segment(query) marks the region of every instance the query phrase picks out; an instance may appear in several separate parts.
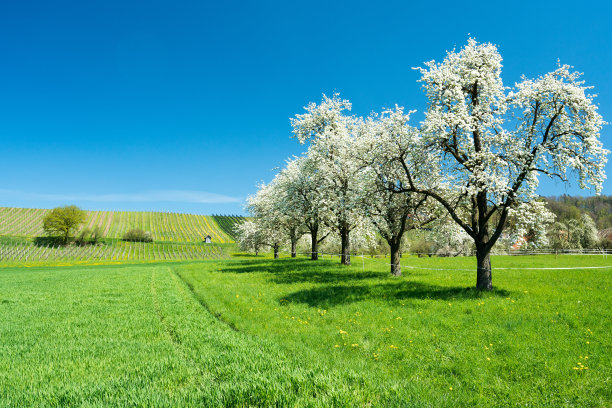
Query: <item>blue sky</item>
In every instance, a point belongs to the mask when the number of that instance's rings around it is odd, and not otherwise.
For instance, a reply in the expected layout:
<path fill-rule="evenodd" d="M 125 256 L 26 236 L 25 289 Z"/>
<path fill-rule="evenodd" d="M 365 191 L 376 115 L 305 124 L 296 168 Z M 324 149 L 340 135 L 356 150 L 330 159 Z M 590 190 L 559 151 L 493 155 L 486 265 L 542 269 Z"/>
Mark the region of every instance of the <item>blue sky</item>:
<path fill-rule="evenodd" d="M 27 0 L 0 4 L 0 136 L 2 156 L 0 163 L 0 206 L 49 207 L 72 203 L 91 209 L 156 210 L 231 214 L 242 213 L 243 198 L 255 191 L 258 181 L 269 181 L 288 157 L 304 149 L 292 138 L 289 120 L 310 101 L 320 101 L 322 93 L 338 92 L 353 103 L 353 110 L 358 116 L 397 104 L 423 112 L 427 103 L 413 68 L 431 59 L 441 60 L 449 49 L 462 46 L 469 36 L 498 45 L 503 60 L 505 84 L 510 86 L 523 75 L 533 77 L 555 69 L 557 60 L 574 66 L 594 88 L 603 118 L 612 122 L 612 83 L 609 72 L 612 61 L 612 8 L 605 2 L 443 2 L 384 2 L 284 2 L 78 1 L 32 2 Z M 543 181 L 540 194 L 591 194 L 573 187 Z M 608 125 L 601 134 L 605 146 L 612 150 L 612 130 Z M 603 194 L 612 194 L 612 182 L 605 182 Z M 612 178 L 612 164 L 606 170 Z"/>

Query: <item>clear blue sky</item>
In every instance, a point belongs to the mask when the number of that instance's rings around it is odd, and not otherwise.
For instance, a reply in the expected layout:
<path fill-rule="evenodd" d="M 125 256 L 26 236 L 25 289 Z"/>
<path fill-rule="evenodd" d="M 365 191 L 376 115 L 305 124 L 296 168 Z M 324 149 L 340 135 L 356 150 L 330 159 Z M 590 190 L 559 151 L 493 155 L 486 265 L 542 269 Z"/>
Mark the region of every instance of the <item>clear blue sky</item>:
<path fill-rule="evenodd" d="M 555 69 L 557 59 L 585 73 L 587 84 L 594 86 L 602 117 L 612 123 L 612 8 L 607 2 L 478 2 L 383 2 L 289 2 L 73 1 L 35 2 L 24 0 L 0 4 L 0 152 L 0 206 L 51 207 L 72 202 L 88 209 L 158 210 L 204 213 L 241 213 L 244 198 L 255 191 L 256 182 L 269 180 L 286 158 L 303 150 L 291 136 L 289 119 L 307 104 L 335 91 L 352 101 L 355 113 L 361 115 L 397 104 L 423 112 L 426 100 L 412 68 L 432 59 L 441 60 L 449 49 L 462 46 L 470 35 L 482 42 L 497 44 L 504 60 L 503 78 L 511 86 L 523 74 L 533 77 Z M 539 193 L 546 195 L 581 192 L 577 188 L 544 182 Z M 609 124 L 601 134 L 605 146 L 612 150 L 612 128 Z M 612 182 L 606 181 L 603 194 L 612 194 Z M 612 164 L 606 170 L 612 178 Z"/>

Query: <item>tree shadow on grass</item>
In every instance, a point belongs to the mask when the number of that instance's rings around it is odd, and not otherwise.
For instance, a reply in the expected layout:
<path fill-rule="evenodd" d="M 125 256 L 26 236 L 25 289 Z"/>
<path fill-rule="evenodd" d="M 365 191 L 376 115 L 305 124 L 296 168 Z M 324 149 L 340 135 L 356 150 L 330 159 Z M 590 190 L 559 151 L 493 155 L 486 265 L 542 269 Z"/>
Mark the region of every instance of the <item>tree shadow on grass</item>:
<path fill-rule="evenodd" d="M 36 246 L 47 247 L 61 246 L 65 244 L 62 237 L 52 236 L 36 236 L 32 241 Z"/>
<path fill-rule="evenodd" d="M 260 259 L 258 260 L 236 260 L 225 265 L 222 269 L 223 272 L 240 273 L 290 273 L 295 270 L 308 267 L 310 261 L 306 260 L 286 259 L 279 259 L 275 260 L 271 259 Z"/>
<path fill-rule="evenodd" d="M 334 262 L 321 260 L 317 261 L 312 261 L 308 259 L 282 259 L 272 260 L 271 259 L 258 261 L 239 261 L 228 265 L 223 270 L 224 272 L 241 273 L 267 273 L 271 275 L 269 280 L 274 283 L 281 284 L 287 284 L 308 282 L 317 283 L 339 283 L 353 280 L 376 279 L 385 279 L 390 277 L 389 272 L 360 271 L 342 266 Z"/>
<path fill-rule="evenodd" d="M 510 292 L 504 289 L 495 289 L 490 292 L 480 291 L 473 287 L 450 287 L 426 284 L 418 282 L 402 281 L 403 282 L 368 285 L 341 285 L 325 286 L 297 291 L 280 299 L 278 303 L 303 303 L 312 307 L 327 308 L 372 299 L 389 300 L 428 299 L 437 300 L 478 299 L 478 298 L 494 296 L 499 297 L 508 297 Z"/>

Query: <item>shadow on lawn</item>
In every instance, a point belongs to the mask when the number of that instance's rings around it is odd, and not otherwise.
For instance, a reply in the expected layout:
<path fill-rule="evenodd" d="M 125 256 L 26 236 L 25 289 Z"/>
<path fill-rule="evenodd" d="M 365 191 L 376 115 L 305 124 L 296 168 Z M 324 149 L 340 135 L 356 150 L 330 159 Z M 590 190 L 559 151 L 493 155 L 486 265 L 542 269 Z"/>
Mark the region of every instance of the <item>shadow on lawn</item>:
<path fill-rule="evenodd" d="M 376 299 L 387 300 L 426 299 L 443 300 L 472 299 L 491 296 L 508 297 L 509 291 L 502 289 L 495 289 L 490 292 L 482 292 L 473 287 L 449 287 L 433 285 L 410 281 L 367 285 L 342 285 L 326 286 L 298 291 L 283 297 L 283 301 L 309 304 L 309 306 L 326 308 L 366 300 Z"/>
<path fill-rule="evenodd" d="M 360 271 L 342 266 L 334 262 L 321 260 L 317 261 L 313 261 L 306 259 L 279 259 L 275 260 L 267 259 L 269 260 L 249 261 L 240 261 L 232 263 L 222 270 L 226 272 L 241 273 L 267 273 L 272 275 L 269 280 L 274 283 L 283 284 L 301 283 L 305 282 L 322 283 L 336 283 L 345 282 L 350 280 L 381 279 L 391 278 L 389 272 Z"/>

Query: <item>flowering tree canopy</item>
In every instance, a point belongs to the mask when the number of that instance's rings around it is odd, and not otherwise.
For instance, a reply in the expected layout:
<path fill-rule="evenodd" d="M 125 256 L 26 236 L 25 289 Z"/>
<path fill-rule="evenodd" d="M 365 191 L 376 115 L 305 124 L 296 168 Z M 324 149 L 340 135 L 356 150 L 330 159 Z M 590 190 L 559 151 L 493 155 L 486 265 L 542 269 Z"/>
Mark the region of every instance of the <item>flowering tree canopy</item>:
<path fill-rule="evenodd" d="M 431 198 L 424 194 L 396 191 L 400 186 L 407 183 L 404 167 L 412 169 L 413 177 L 429 176 L 421 181 L 422 186 L 427 180 L 430 187 L 436 183 L 435 172 L 430 166 L 435 161 L 428 161 L 426 152 L 422 152 L 418 130 L 409 125 L 410 113 L 405 114 L 402 108 L 396 106 L 395 110 L 386 110 L 380 114 L 372 114 L 360 126 L 352 151 L 354 159 L 361 169 L 359 177 L 362 181 L 362 191 L 361 198 L 362 210 L 388 244 L 391 252 L 391 273 L 396 276 L 401 275 L 400 252 L 402 237 L 406 231 L 422 227 L 432 222 L 440 216 L 439 205 Z"/>
<path fill-rule="evenodd" d="M 419 69 L 429 103 L 422 129 L 423 147 L 435 155 L 441 174 L 454 194 L 446 197 L 436 190 L 419 184 L 410 169 L 406 170 L 407 185 L 405 191 L 417 192 L 432 197 L 445 207 L 451 217 L 474 241 L 477 253 L 477 288 L 492 289 L 490 250 L 503 232 L 510 209 L 520 204 L 534 199 L 539 175 L 543 174 L 566 181 L 571 174 L 576 175 L 581 188 L 592 187 L 599 193 L 604 177 L 603 171 L 607 153 L 599 139 L 599 132 L 604 123 L 578 74 L 570 71 L 570 66 L 560 66 L 552 72 L 533 80 L 525 78 L 510 91 L 504 86 L 501 78 L 502 58 L 493 44 L 479 44 L 472 38 L 460 52 L 450 51 L 441 64 L 431 61 Z"/>
<path fill-rule="evenodd" d="M 286 166 L 278 176 L 279 182 L 284 192 L 284 208 L 288 215 L 292 215 L 296 221 L 301 223 L 309 233 L 311 240 L 311 260 L 318 260 L 318 245 L 329 235 L 324 229 L 323 219 L 327 210 L 323 192 L 320 188 L 322 177 L 318 170 L 317 163 L 308 155 L 298 157 L 288 161 Z"/>
<path fill-rule="evenodd" d="M 297 115 L 291 121 L 295 137 L 302 143 L 309 142 L 308 157 L 315 163 L 320 183 L 318 187 L 323 203 L 320 203 L 327 209 L 322 219 L 328 227 L 337 231 L 341 239 L 341 264 L 350 265 L 350 232 L 361 222 L 362 215 L 359 204 L 359 194 L 365 189 L 359 185 L 361 179 L 358 175 L 360 167 L 353 157 L 352 150 L 355 144 L 355 134 L 361 123 L 360 119 L 345 114 L 344 110 L 350 110 L 351 106 L 349 101 L 340 99 L 337 93 L 331 99 L 324 95 L 323 100 L 319 105 L 312 103 L 306 107 L 307 113 Z"/>

